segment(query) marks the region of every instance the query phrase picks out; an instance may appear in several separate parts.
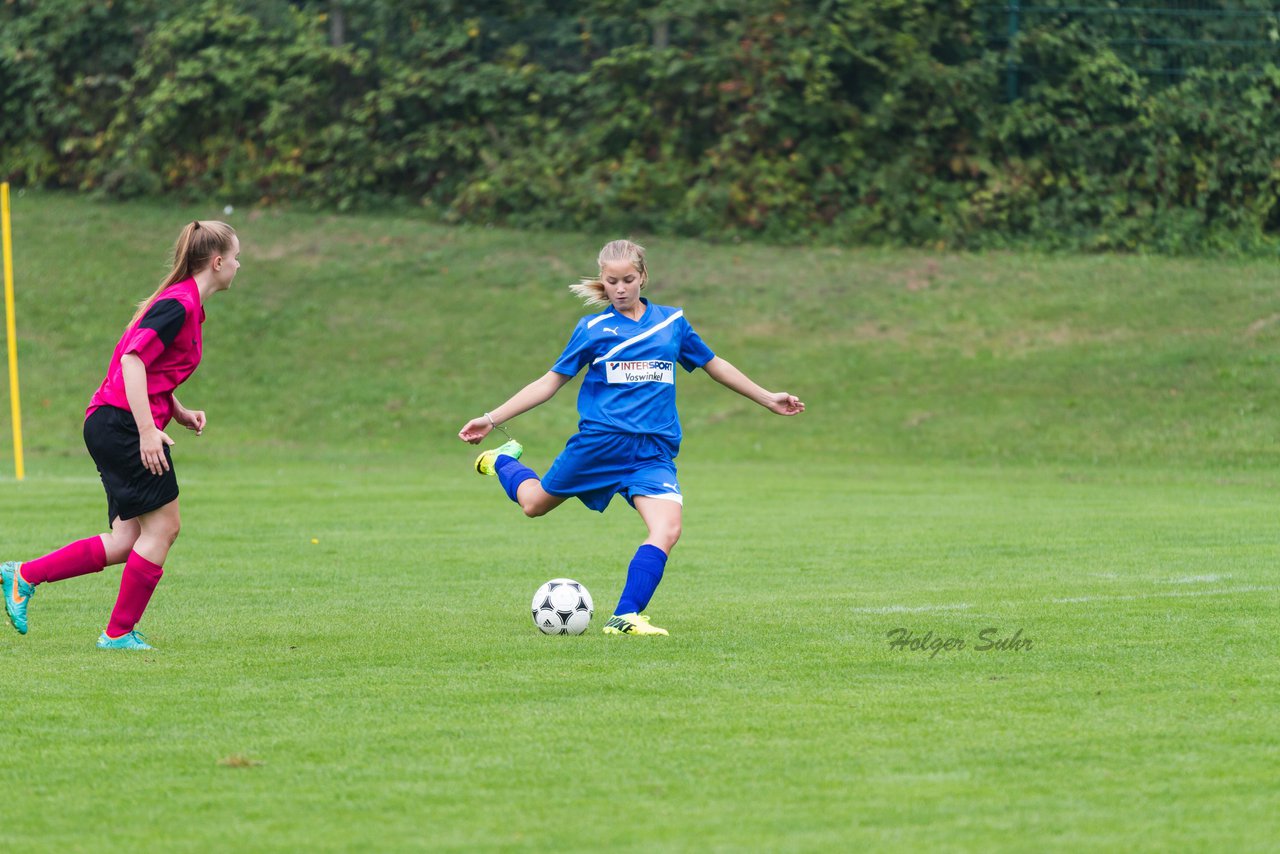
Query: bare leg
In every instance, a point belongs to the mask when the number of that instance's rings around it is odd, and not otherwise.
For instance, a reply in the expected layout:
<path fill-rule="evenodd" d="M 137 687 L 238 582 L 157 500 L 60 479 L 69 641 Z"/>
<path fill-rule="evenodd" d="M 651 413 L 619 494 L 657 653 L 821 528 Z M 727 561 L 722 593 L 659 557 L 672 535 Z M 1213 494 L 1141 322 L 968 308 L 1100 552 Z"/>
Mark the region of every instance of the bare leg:
<path fill-rule="evenodd" d="M 531 478 L 521 483 L 517 490 L 517 500 L 525 515 L 532 518 L 544 515 L 557 507 L 565 501 L 565 497 L 551 495 L 544 490 L 539 480 L 535 478 Z"/>
<path fill-rule="evenodd" d="M 613 615 L 606 624 L 605 632 L 609 634 L 667 635 L 667 630 L 651 625 L 643 613 L 662 579 L 668 555 L 680 537 L 682 525 L 682 506 L 675 501 L 649 496 L 636 496 L 633 500 L 635 508 L 648 528 L 648 536 L 637 550 L 628 567 L 626 582 Z"/>
<path fill-rule="evenodd" d="M 643 544 L 653 545 L 669 555 L 682 533 L 682 505 L 674 501 L 650 496 L 635 496 L 634 506 L 648 528 L 648 536 Z"/>
<path fill-rule="evenodd" d="M 180 516 L 178 499 L 137 518 L 140 532 L 127 559 L 122 573 L 119 593 L 103 639 L 98 642 L 101 646 L 132 632 L 146 609 L 153 593 L 163 574 L 163 564 L 180 531 Z M 135 649 L 148 647 L 129 646 Z"/>
<path fill-rule="evenodd" d="M 124 562 L 138 536 L 140 529 L 137 521 L 116 519 L 112 521 L 112 531 L 71 543 L 61 549 L 36 559 L 22 563 L 19 571 L 21 579 L 33 585 L 61 581 L 100 571 L 106 566 Z"/>
<path fill-rule="evenodd" d="M 178 498 L 162 507 L 137 517 L 136 521 L 141 529 L 131 550 L 155 565 L 163 565 L 169 550 L 179 535 L 181 524 Z"/>
<path fill-rule="evenodd" d="M 123 520 L 118 517 L 112 521 L 111 531 L 100 535 L 104 547 L 107 565 L 113 565 L 123 563 L 134 546 L 140 535 L 141 527 L 137 519 Z"/>

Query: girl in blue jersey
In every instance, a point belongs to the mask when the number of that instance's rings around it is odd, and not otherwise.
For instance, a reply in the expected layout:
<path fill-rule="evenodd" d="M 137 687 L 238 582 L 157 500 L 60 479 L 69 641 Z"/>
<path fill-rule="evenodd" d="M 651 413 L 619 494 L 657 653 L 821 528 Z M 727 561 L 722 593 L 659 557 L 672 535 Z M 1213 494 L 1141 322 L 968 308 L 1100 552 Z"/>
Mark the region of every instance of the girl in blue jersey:
<path fill-rule="evenodd" d="M 639 296 L 648 279 L 643 247 L 625 239 L 608 243 L 598 255 L 599 276 L 570 287 L 589 304 L 603 309 L 579 320 L 566 348 L 551 370 L 496 408 L 466 423 L 459 433 L 461 440 L 477 445 L 497 426 L 547 401 L 584 367 L 586 372 L 578 398 L 579 428 L 543 478 L 518 461 L 524 448 L 514 440 L 481 454 L 475 462 L 478 473 L 497 476 L 507 494 L 530 517 L 542 516 L 573 496 L 601 513 L 618 493 L 638 511 L 649 533 L 631 561 L 622 595 L 603 631 L 608 634 L 667 635 L 643 614 L 663 575 L 667 559 L 681 533 L 683 500 L 674 463 L 681 440 L 674 381 L 677 363 L 688 372 L 700 367 L 716 381 L 780 415 L 803 413 L 805 404 L 787 392 L 768 392 L 706 346 L 678 308 L 657 305 Z"/>

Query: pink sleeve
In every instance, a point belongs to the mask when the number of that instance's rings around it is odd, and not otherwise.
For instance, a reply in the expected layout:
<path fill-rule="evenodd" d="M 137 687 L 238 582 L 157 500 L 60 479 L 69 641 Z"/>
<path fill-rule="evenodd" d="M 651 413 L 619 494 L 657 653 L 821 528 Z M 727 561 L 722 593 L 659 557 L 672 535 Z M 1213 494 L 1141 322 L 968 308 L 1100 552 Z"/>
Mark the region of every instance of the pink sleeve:
<path fill-rule="evenodd" d="M 135 353 L 148 368 L 163 353 L 165 345 L 154 329 L 139 327 L 131 333 L 124 347 L 123 354 Z"/>
<path fill-rule="evenodd" d="M 181 329 L 187 316 L 187 309 L 179 300 L 172 298 L 158 299 L 149 307 L 135 328 L 129 335 L 122 354 L 136 353 L 146 366 L 150 366 L 173 341 Z"/>

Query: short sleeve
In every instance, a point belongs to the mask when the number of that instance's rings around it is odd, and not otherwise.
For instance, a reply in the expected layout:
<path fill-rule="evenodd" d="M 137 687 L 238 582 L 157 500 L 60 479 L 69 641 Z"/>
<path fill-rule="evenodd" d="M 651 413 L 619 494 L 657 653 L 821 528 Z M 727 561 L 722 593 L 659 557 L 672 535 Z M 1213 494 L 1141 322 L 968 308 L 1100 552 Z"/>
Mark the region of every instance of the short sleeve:
<path fill-rule="evenodd" d="M 587 363 L 591 357 L 589 349 L 590 336 L 585 318 L 578 322 L 570 339 L 559 358 L 550 370 L 554 372 L 571 377 L 576 375 Z"/>
<path fill-rule="evenodd" d="M 177 299 L 165 299 L 157 301 L 151 305 L 129 337 L 123 350 L 123 354 L 136 353 L 145 365 L 150 366 L 175 339 L 186 321 L 186 307 Z"/>
<path fill-rule="evenodd" d="M 677 358 L 682 367 L 689 372 L 701 367 L 715 357 L 714 353 L 702 340 L 687 321 L 682 321 L 683 333 L 679 353 Z"/>

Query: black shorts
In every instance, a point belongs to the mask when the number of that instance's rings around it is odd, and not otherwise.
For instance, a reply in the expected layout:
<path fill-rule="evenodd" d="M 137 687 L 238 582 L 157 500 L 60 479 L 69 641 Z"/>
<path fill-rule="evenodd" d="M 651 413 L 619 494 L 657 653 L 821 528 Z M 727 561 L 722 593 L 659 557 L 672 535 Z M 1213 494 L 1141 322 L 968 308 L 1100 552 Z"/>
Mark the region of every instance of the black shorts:
<path fill-rule="evenodd" d="M 108 498 L 108 526 L 117 518 L 127 520 L 160 508 L 178 498 L 179 489 L 169 447 L 164 445 L 164 453 L 170 468 L 158 476 L 147 470 L 141 461 L 139 433 L 132 413 L 112 406 L 102 406 L 89 415 L 84 424 L 84 438 L 86 446 L 98 469 Z"/>

